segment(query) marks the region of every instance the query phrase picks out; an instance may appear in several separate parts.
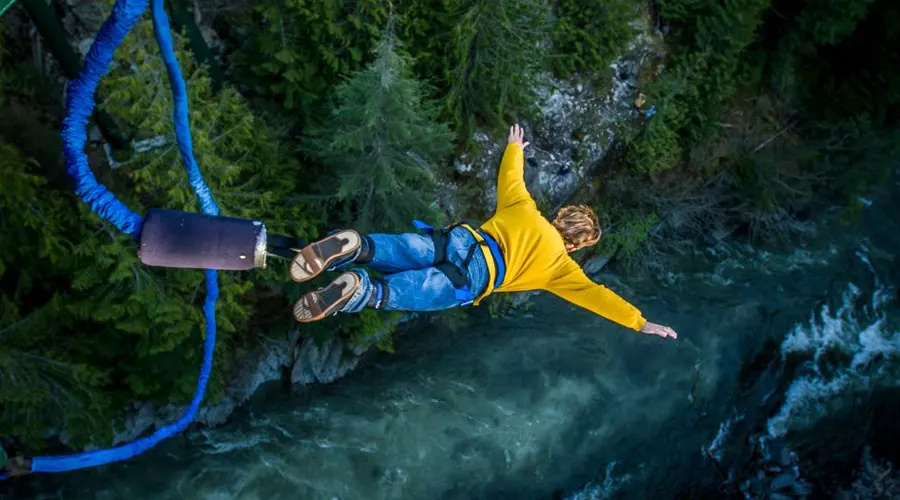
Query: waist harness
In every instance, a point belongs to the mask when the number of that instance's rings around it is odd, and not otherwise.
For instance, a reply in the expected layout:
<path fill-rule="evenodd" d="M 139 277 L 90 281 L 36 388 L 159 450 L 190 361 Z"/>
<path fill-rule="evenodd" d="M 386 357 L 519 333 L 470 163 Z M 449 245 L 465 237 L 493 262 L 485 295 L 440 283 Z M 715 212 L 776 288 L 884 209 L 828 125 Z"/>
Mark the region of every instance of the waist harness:
<path fill-rule="evenodd" d="M 478 226 L 468 223 L 459 223 L 437 229 L 417 219 L 412 222 L 417 229 L 424 231 L 431 236 L 435 251 L 433 266 L 448 277 L 455 289 L 456 298 L 466 305 L 479 301 L 501 285 L 505 276 L 505 268 L 501 252 L 495 240 Z M 480 296 L 476 297 L 470 286 L 467 270 L 472 258 L 479 247 L 486 248 L 485 256 L 489 274 L 488 284 L 486 289 Z M 447 258 L 447 248 L 449 244 L 449 233 L 457 227 L 463 227 L 471 232 L 476 241 L 469 248 L 465 258 L 459 267 Z M 492 282 L 490 278 L 492 274 L 494 278 Z M 490 260 L 494 264 L 493 269 Z"/>

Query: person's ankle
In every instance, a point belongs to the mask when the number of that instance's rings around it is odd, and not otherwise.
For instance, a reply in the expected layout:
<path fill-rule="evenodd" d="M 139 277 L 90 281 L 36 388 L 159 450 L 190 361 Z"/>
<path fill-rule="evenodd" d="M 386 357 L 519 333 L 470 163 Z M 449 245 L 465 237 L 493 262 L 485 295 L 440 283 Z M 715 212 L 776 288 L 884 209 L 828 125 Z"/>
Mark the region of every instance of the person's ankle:
<path fill-rule="evenodd" d="M 374 255 L 374 243 L 368 235 L 361 235 L 361 242 L 360 247 L 355 258 L 353 259 L 354 263 L 361 264 L 365 264 L 370 263 Z"/>
<path fill-rule="evenodd" d="M 387 303 L 389 295 L 389 289 L 386 283 L 380 280 L 374 279 L 372 281 L 372 290 L 365 306 L 377 309 L 382 309 Z"/>

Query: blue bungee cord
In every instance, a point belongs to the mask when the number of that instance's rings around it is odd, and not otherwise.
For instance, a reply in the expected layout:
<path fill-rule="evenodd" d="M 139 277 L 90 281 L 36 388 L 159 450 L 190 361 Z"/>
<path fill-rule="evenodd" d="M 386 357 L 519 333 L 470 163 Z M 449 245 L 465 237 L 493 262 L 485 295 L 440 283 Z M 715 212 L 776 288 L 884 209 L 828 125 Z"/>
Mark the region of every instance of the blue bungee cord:
<path fill-rule="evenodd" d="M 104 186 L 98 183 L 90 169 L 84 150 L 87 138 L 86 125 L 95 105 L 94 96 L 101 77 L 107 73 L 115 51 L 143 14 L 147 7 L 147 0 L 116 0 L 111 14 L 99 31 L 86 57 L 78 77 L 68 84 L 66 114 L 62 128 L 63 147 L 68 172 L 76 181 L 75 191 L 94 213 L 114 225 L 123 233 L 139 238 L 144 218 L 131 210 L 119 200 Z M 182 432 L 193 420 L 204 397 L 212 365 L 216 334 L 215 309 L 218 294 L 217 273 L 216 269 L 205 269 L 207 295 L 203 307 L 206 324 L 203 362 L 193 399 L 184 414 L 175 422 L 159 429 L 150 435 L 118 447 L 69 455 L 32 457 L 31 472 L 61 472 L 97 466 L 128 459 L 141 454 L 162 441 Z M 185 85 L 173 47 L 168 20 L 164 10 L 163 0 L 152 0 L 152 13 L 155 37 L 166 67 L 174 101 L 173 118 L 177 142 L 190 184 L 198 199 L 204 214 L 214 216 L 219 215 L 219 209 L 204 180 L 193 155 Z M 7 474 L 0 472 L 0 479 L 5 479 Z"/>

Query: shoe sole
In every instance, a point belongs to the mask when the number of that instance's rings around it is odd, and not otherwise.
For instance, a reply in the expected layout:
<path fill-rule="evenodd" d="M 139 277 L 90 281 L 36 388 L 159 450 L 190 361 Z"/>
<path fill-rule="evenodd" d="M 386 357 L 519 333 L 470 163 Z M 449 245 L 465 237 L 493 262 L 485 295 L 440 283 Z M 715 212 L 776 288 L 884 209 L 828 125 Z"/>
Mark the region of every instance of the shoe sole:
<path fill-rule="evenodd" d="M 356 274 L 348 272 L 339 276 L 331 283 L 325 287 L 315 291 L 309 292 L 300 298 L 295 305 L 293 312 L 297 321 L 304 323 L 317 321 L 328 316 L 347 303 L 359 287 L 360 281 Z"/>
<path fill-rule="evenodd" d="M 295 255 L 290 266 L 290 275 L 293 281 L 298 282 L 309 281 L 317 276 L 336 260 L 352 254 L 361 246 L 362 240 L 361 236 L 355 230 L 342 230 L 323 239 L 306 246 Z"/>

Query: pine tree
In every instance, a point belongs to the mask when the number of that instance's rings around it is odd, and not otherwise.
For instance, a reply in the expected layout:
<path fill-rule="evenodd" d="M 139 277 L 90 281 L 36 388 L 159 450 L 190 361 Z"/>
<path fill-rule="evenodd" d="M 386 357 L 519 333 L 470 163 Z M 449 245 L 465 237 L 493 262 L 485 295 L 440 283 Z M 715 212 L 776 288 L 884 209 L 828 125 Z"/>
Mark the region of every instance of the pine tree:
<path fill-rule="evenodd" d="M 636 16 L 636 3 L 630 0 L 559 0 L 557 10 L 557 18 L 553 26 L 554 55 L 551 66 L 559 77 L 570 77 L 573 73 L 582 71 L 596 72 L 606 68 L 615 58 L 619 56 L 636 34 L 636 30 L 631 24 Z"/>
<path fill-rule="evenodd" d="M 459 3 L 458 10 L 461 14 L 452 32 L 450 89 L 447 106 L 462 137 L 469 138 L 479 122 L 494 127 L 504 126 L 508 117 L 532 111 L 537 101 L 534 80 L 537 73 L 544 68 L 550 34 L 549 13 L 546 2 L 539 0 L 471 0 Z"/>
<path fill-rule="evenodd" d="M 380 29 L 388 15 L 388 3 L 380 0 L 265 0 L 254 5 L 253 9 L 262 19 L 250 42 L 238 55 L 239 67 L 247 70 L 243 80 L 256 91 L 279 102 L 279 106 L 302 118 L 301 124 L 305 124 L 315 116 L 320 104 L 341 78 L 362 67 L 366 63 L 365 56 L 378 36 Z"/>
<path fill-rule="evenodd" d="M 337 87 L 330 113 L 324 124 L 310 131 L 306 143 L 307 150 L 327 168 L 327 178 L 323 188 L 333 202 L 340 204 L 346 214 L 343 221 L 362 231 L 384 231 L 408 229 L 410 217 L 429 218 L 434 211 L 432 204 L 436 185 L 433 165 L 451 152 L 452 135 L 444 124 L 437 122 L 435 105 L 427 99 L 425 87 L 411 75 L 409 61 L 401 52 L 400 42 L 396 39 L 389 21 L 385 34 L 375 48 L 373 62 Z"/>
<path fill-rule="evenodd" d="M 398 15 L 395 28 L 399 37 L 411 48 L 414 56 L 413 66 L 416 77 L 433 85 L 440 96 L 445 96 L 449 89 L 449 83 L 455 66 L 452 57 L 453 28 L 460 20 L 459 0 L 400 0 L 395 2 Z"/>

